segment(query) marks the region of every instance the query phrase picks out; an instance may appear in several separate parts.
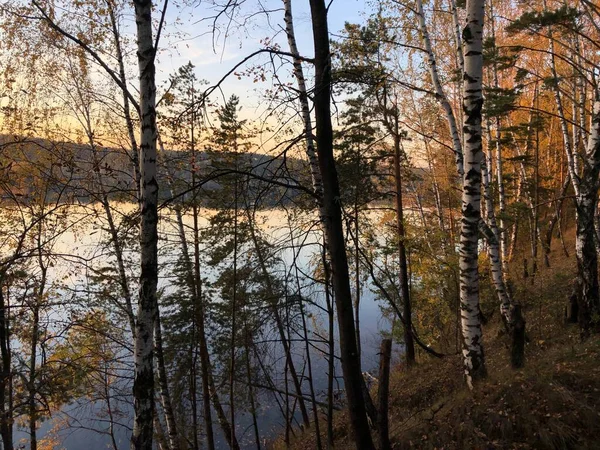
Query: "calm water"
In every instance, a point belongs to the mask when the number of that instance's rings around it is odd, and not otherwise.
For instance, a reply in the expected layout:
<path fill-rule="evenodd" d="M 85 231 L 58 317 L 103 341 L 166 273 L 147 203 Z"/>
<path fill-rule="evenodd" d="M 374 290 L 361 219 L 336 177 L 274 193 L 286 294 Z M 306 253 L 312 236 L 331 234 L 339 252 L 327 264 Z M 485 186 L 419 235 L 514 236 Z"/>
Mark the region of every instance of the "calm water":
<path fill-rule="evenodd" d="M 61 280 L 73 290 L 83 292 L 85 284 L 86 267 L 80 263 L 85 259 L 91 266 L 98 267 L 111 261 L 110 250 L 100 244 L 106 237 L 101 221 L 90 214 L 92 208 L 96 209 L 99 217 L 104 217 L 100 206 L 88 205 L 70 209 L 69 218 L 79 220 L 79 226 L 64 233 L 55 241 L 53 251 L 65 255 L 76 255 L 63 259 L 51 269 L 50 279 Z M 38 439 L 55 433 L 60 448 L 72 450 L 86 450 L 112 447 L 107 433 L 108 425 L 104 419 L 100 418 L 106 408 L 104 402 L 83 399 L 67 406 L 42 423 L 38 432 Z M 363 287 L 361 295 L 360 317 L 363 370 L 375 372 L 378 362 L 378 352 L 382 330 L 389 330 L 391 324 L 382 317 L 378 303 L 367 285 Z M 264 392 L 259 395 L 259 426 L 262 439 L 268 440 L 280 434 L 284 426 L 284 420 L 272 394 Z M 274 242 L 281 242 L 290 238 L 286 212 L 279 210 L 272 210 L 258 215 L 263 218 L 261 228 Z M 122 386 L 122 401 L 114 400 L 120 412 L 119 421 L 123 424 L 115 429 L 119 448 L 128 448 L 131 423 L 130 387 Z M 306 226 L 302 234 L 303 246 L 297 254 L 298 266 L 303 270 L 308 270 L 318 250 L 318 233 L 309 231 L 311 218 L 305 217 Z M 325 400 L 327 381 L 327 361 L 324 354 L 312 349 L 311 356 L 315 389 L 321 400 Z M 176 247 L 162 239 L 159 262 L 162 266 L 160 287 L 167 291 L 172 290 L 166 267 L 177 258 Z M 249 413 L 239 413 L 237 420 L 237 437 L 244 448 L 255 448 Z M 161 217 L 160 229 L 161 237 L 175 238 L 174 216 L 165 213 Z M 314 306 L 310 311 L 314 318 L 308 321 L 312 332 L 326 330 L 327 318 Z M 299 342 L 292 344 L 299 373 L 305 365 L 304 344 Z M 289 272 L 295 253 L 289 248 L 280 253 L 283 269 Z M 272 361 L 278 374 L 278 384 L 283 390 L 283 359 L 275 354 Z M 48 315 L 49 322 L 61 323 L 67 311 L 57 310 Z M 22 430 L 15 432 L 15 443 L 22 439 L 23 448 L 28 448 L 28 434 Z M 129 214 L 134 210 L 133 205 L 119 204 L 117 216 Z M 317 286 L 304 286 L 303 295 L 313 293 L 312 299 L 318 299 Z M 220 448 L 228 448 L 221 437 L 219 426 L 214 426 Z M 336 363 L 337 387 L 342 389 L 341 370 Z M 191 226 L 193 218 L 185 216 L 184 221 L 186 225 Z M 64 421 L 68 416 L 70 427 L 64 430 Z M 203 210 L 201 215 L 208 217 L 213 211 Z M 207 218 L 201 220 L 201 226 L 206 226 Z M 305 382 L 305 392 L 308 397 L 308 387 Z M 296 241 L 300 243 L 300 236 L 295 236 Z"/>

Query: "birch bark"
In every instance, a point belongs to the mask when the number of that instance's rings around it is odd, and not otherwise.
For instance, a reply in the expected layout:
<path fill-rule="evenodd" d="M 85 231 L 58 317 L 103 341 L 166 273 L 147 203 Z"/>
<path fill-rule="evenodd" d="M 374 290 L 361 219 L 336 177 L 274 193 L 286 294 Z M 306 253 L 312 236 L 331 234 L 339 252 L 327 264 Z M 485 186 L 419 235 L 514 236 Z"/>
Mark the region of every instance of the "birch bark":
<path fill-rule="evenodd" d="M 592 113 L 592 117 L 585 158 L 583 162 L 583 170 L 579 186 L 579 193 L 577 201 L 576 252 L 581 290 L 581 295 L 579 299 L 579 314 L 578 318 L 581 329 L 582 336 L 586 337 L 592 329 L 598 327 L 598 315 L 600 311 L 600 304 L 598 280 L 598 256 L 595 246 L 595 236 L 594 217 L 598 200 L 598 196 L 600 165 L 600 94 L 596 89 Z"/>
<path fill-rule="evenodd" d="M 134 0 L 137 39 L 140 94 L 141 137 L 140 142 L 140 174 L 141 178 L 140 195 L 141 222 L 140 229 L 141 270 L 134 352 L 134 424 L 131 442 L 131 450 L 152 450 L 154 403 L 154 372 L 153 363 L 154 353 L 153 344 L 157 297 L 158 266 L 157 249 L 158 235 L 157 230 L 158 220 L 157 203 L 158 199 L 157 166 L 157 151 L 156 147 L 157 133 L 156 123 L 155 53 L 152 26 L 152 0 Z"/>
<path fill-rule="evenodd" d="M 493 212 L 493 204 L 491 196 L 490 181 L 490 175 L 484 159 L 481 166 L 482 174 L 484 199 L 486 206 L 487 223 L 489 226 L 491 233 L 486 230 L 482 230 L 488 243 L 488 253 L 490 260 L 493 283 L 497 294 L 501 304 L 500 309 L 502 316 L 506 323 L 511 323 L 510 312 L 511 301 L 508 294 L 502 273 L 501 255 L 496 222 Z"/>
<path fill-rule="evenodd" d="M 553 80 L 552 87 L 558 114 L 560 121 L 564 147 L 567 160 L 567 165 L 572 185 L 574 189 L 575 195 L 579 198 L 580 194 L 579 177 L 577 173 L 573 149 L 563 105 L 561 93 L 558 84 L 558 75 L 556 67 L 554 43 L 551 30 L 549 34 L 551 61 L 551 71 Z"/>
<path fill-rule="evenodd" d="M 498 203 L 500 215 L 496 234 L 499 242 L 501 255 L 501 264 L 503 272 L 508 274 L 508 248 L 507 235 L 503 217 L 506 211 L 506 199 L 504 185 L 502 151 L 501 140 L 502 136 L 501 127 L 501 120 L 499 116 L 495 117 L 495 140 L 496 162 L 496 176 L 498 191 Z M 493 5 L 493 1 L 490 0 L 490 23 L 491 37 L 494 42 L 494 46 L 496 41 L 494 12 Z M 500 88 L 498 72 L 498 66 L 495 58 L 492 65 L 492 71 L 493 85 L 496 90 Z M 487 170 L 492 171 L 491 164 Z"/>
<path fill-rule="evenodd" d="M 422 0 L 416 0 L 418 24 L 421 35 L 427 56 L 427 61 L 431 79 L 437 99 L 444 110 L 452 138 L 453 147 L 457 169 L 460 177 L 462 177 L 464 172 L 464 167 L 462 145 L 461 138 L 452 107 L 444 91 L 441 83 L 436 59 L 426 23 Z M 456 46 L 461 46 L 458 42 Z"/>
<path fill-rule="evenodd" d="M 304 128 L 306 147 L 306 152 L 309 162 L 309 166 L 314 190 L 319 199 L 322 197 L 323 189 L 323 185 L 314 144 L 314 138 L 312 122 L 310 112 L 308 93 L 304 74 L 295 36 L 291 0 L 283 0 L 284 6 L 284 19 L 290 52 L 293 56 L 293 72 L 298 85 L 298 94 Z M 319 200 L 319 216 L 323 224 L 325 211 L 324 212 L 322 201 Z"/>
<path fill-rule="evenodd" d="M 482 74 L 483 70 L 482 43 L 484 12 L 484 0 L 468 0 L 466 6 L 467 22 L 463 32 L 465 68 L 463 78 L 464 98 L 463 102 L 464 120 L 464 157 L 465 171 L 463 179 L 462 212 L 459 258 L 461 288 L 460 293 L 461 322 L 465 373 L 468 385 L 472 388 L 473 382 L 486 376 L 486 372 L 483 348 L 479 303 L 478 244 L 478 233 L 480 217 L 481 190 L 482 137 L 481 115 L 483 102 L 482 89 Z"/>

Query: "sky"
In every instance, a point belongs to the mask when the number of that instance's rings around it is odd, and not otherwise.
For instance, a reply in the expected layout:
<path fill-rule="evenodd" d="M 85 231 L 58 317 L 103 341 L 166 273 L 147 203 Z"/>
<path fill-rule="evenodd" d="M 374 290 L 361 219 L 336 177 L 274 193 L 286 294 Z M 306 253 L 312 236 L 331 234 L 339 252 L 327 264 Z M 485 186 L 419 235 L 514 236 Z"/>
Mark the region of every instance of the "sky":
<path fill-rule="evenodd" d="M 218 21 L 217 33 L 213 34 L 213 18 L 216 13 L 215 3 L 225 3 L 231 0 L 169 0 L 165 24 L 159 44 L 159 53 L 157 59 L 157 81 L 159 97 L 164 90 L 169 78 L 180 67 L 190 62 L 196 67 L 197 78 L 213 85 L 248 55 L 265 47 L 264 40 L 278 44 L 283 51 L 289 51 L 283 23 L 283 0 L 236 0 L 243 6 L 232 22 L 227 35 L 225 34 L 226 16 Z M 221 91 L 213 93 L 211 100 L 221 103 L 235 93 L 240 99 L 240 119 L 256 119 L 253 124 L 267 123 L 272 126 L 272 121 L 263 121 L 269 107 L 261 94 L 273 84 L 270 75 L 264 82 L 254 83 L 251 78 L 231 76 L 221 86 Z M 368 7 L 366 3 L 372 0 L 331 0 L 328 18 L 330 33 L 336 34 L 343 29 L 345 22 L 362 22 Z M 296 37 L 301 55 L 308 57 L 314 56 L 309 0 L 292 0 L 292 4 Z M 128 65 L 132 87 L 136 89 L 137 62 L 135 56 L 135 22 L 131 10 L 123 15 L 122 32 L 127 38 L 129 52 Z M 277 73 L 283 82 L 296 83 L 291 74 L 292 64 L 288 64 Z M 57 117 L 59 125 L 71 124 L 78 129 L 78 123 L 68 114 Z M 263 54 L 249 61 L 245 67 L 270 61 L 268 55 Z M 156 9 L 153 18 L 158 22 L 164 0 L 155 0 Z M 267 132 L 259 138 L 265 145 L 275 134 Z M 77 20 L 67 12 L 70 8 L 65 8 L 65 21 Z M 99 78 L 105 79 L 103 69 L 99 69 Z M 260 5 L 267 12 L 258 13 Z M 7 100 L 0 96 L 0 106 Z M 306 65 L 307 76 L 310 74 L 310 66 Z M 0 126 L 3 119 L 0 115 Z"/>
<path fill-rule="evenodd" d="M 226 40 L 223 31 L 226 20 L 219 20 L 220 32 L 216 34 L 213 46 L 212 21 L 210 17 L 214 16 L 215 12 L 206 1 L 195 6 L 179 7 L 169 6 L 167 17 L 167 33 L 161 45 L 163 49 L 159 57 L 158 72 L 159 82 L 167 80 L 169 75 L 190 60 L 196 67 L 197 78 L 205 79 L 212 85 L 249 54 L 264 47 L 260 40 L 267 38 L 280 45 L 282 50 L 289 51 L 283 28 L 283 2 L 279 0 L 261 0 L 264 8 L 271 11 L 268 15 L 260 13 L 243 23 L 239 17 L 233 22 Z M 330 33 L 336 33 L 343 29 L 345 22 L 359 22 L 363 20 L 364 13 L 367 9 L 366 0 L 332 0 L 328 17 Z M 310 21 L 309 0 L 292 0 L 295 31 L 300 53 L 304 56 L 313 57 L 312 31 Z M 247 114 L 260 107 L 260 100 L 256 90 L 267 86 L 263 83 L 254 84 L 252 79 L 232 77 L 223 84 L 223 94 L 227 97 L 233 94 L 239 96 Z M 242 15 L 257 11 L 258 0 L 246 0 L 242 10 Z M 264 55 L 254 58 L 254 62 L 266 62 L 268 57 Z"/>

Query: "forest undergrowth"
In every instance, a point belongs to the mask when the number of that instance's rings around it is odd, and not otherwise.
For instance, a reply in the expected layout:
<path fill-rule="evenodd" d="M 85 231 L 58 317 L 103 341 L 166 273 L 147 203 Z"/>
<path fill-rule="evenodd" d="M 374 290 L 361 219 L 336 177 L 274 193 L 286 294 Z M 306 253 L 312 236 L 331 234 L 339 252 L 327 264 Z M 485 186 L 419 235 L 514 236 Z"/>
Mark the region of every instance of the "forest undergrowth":
<path fill-rule="evenodd" d="M 541 264 L 536 275 L 524 278 L 522 257 L 516 256 L 510 266 L 516 297 L 522 302 L 527 323 L 526 366 L 516 371 L 510 366 L 509 341 L 497 310 L 490 314 L 483 331 L 489 377 L 470 391 L 464 383 L 462 360 L 459 354 L 436 360 L 421 353 L 418 366 L 409 369 L 397 364 L 391 372 L 389 415 L 391 446 L 396 449 L 599 449 L 600 443 L 600 336 L 596 335 L 582 342 L 577 324 L 565 324 L 565 304 L 571 294 L 576 271 L 575 255 L 566 256 L 557 243 L 550 256 L 550 267 Z M 336 448 L 349 448 L 353 441 L 345 410 L 336 416 L 334 426 Z M 291 449 L 315 449 L 315 440 L 308 430 L 295 436 Z M 567 248 L 572 248 L 575 233 L 572 229 L 565 237 Z M 284 448 L 281 443 L 275 443 L 274 449 Z M 370 394 L 376 398 L 377 385 Z"/>

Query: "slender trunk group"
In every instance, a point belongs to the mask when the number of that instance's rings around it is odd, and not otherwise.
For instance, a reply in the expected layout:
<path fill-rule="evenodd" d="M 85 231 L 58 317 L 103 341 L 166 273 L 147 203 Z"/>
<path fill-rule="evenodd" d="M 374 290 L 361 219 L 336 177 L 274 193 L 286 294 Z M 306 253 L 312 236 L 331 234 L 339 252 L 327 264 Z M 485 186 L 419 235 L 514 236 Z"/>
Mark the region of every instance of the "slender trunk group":
<path fill-rule="evenodd" d="M 293 56 L 293 72 L 298 85 L 298 94 L 304 128 L 306 150 L 313 188 L 316 198 L 316 205 L 320 221 L 323 250 L 322 259 L 324 271 L 326 306 L 328 310 L 329 340 L 328 385 L 327 432 L 329 449 L 333 447 L 333 391 L 334 367 L 334 342 L 333 331 L 334 313 L 330 287 L 331 283 L 331 275 L 329 237 L 326 229 L 327 213 L 324 202 L 323 192 L 324 188 L 322 179 L 323 175 L 321 171 L 315 147 L 315 141 L 309 103 L 308 91 L 295 36 L 291 0 L 284 0 L 284 19 L 289 48 Z M 357 341 L 357 357 L 360 363 L 359 343 Z M 325 16 L 325 25 L 327 20 L 326 11 L 322 11 Z M 359 339 L 359 335 L 355 335 L 355 339 Z M 318 434 L 318 422 L 317 429 Z"/>

